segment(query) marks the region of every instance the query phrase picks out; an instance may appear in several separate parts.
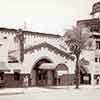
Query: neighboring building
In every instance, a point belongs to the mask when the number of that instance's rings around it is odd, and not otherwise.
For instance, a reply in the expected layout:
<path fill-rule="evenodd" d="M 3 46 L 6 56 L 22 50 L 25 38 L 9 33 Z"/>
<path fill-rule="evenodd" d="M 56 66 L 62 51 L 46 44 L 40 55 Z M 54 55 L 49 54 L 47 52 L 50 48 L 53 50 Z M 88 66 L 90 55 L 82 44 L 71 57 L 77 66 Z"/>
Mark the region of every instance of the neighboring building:
<path fill-rule="evenodd" d="M 89 75 L 88 80 L 89 78 L 89 82 L 90 80 L 93 85 L 95 81 L 95 78 L 96 80 L 97 76 L 100 76 L 100 2 L 97 2 L 93 5 L 92 10 L 92 14 L 91 12 L 92 18 L 90 19 L 81 20 L 77 21 L 77 25 L 80 27 L 83 27 L 83 30 L 88 28 L 90 32 L 91 36 L 90 35 L 91 44 L 89 45 L 92 45 L 92 48 L 88 48 L 88 49 L 82 51 L 82 53 L 81 57 L 87 60 L 88 62 L 89 60 L 89 65 L 84 68 L 88 70 L 82 75 L 81 73 L 81 81 L 83 81 L 84 77 L 88 75 Z"/>

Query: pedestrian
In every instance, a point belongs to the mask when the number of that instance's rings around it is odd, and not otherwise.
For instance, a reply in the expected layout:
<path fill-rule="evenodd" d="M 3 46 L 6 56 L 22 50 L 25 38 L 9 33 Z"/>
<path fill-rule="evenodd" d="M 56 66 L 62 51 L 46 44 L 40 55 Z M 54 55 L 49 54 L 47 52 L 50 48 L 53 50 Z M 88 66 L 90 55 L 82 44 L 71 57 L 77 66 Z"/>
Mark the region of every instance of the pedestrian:
<path fill-rule="evenodd" d="M 100 76 L 97 76 L 96 81 L 97 86 L 98 85 L 100 81 Z"/>
<path fill-rule="evenodd" d="M 24 87 L 28 87 L 28 85 L 29 81 L 28 76 L 25 76 L 23 80 L 23 85 Z"/>

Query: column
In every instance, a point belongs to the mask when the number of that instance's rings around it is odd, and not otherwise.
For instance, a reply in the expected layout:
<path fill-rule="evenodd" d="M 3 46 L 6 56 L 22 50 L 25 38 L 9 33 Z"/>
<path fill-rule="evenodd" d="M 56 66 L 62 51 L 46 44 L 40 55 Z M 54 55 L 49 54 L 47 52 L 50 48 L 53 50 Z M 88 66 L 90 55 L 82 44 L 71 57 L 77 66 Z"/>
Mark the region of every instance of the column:
<path fill-rule="evenodd" d="M 94 80 L 94 75 L 95 74 L 91 73 L 91 85 L 95 86 L 93 85 L 95 85 Z"/>
<path fill-rule="evenodd" d="M 90 58 L 91 56 L 90 68 L 91 66 L 91 85 L 94 86 L 95 84 L 94 78 L 95 68 L 95 51 L 90 51 L 92 52 Z"/>
<path fill-rule="evenodd" d="M 36 85 L 36 71 L 34 69 L 31 74 L 31 85 L 34 86 Z"/>
<path fill-rule="evenodd" d="M 47 79 L 48 77 L 47 81 L 47 85 L 52 85 L 52 80 L 53 82 L 52 78 L 53 80 L 52 72 L 53 71 L 49 70 L 47 72 Z"/>

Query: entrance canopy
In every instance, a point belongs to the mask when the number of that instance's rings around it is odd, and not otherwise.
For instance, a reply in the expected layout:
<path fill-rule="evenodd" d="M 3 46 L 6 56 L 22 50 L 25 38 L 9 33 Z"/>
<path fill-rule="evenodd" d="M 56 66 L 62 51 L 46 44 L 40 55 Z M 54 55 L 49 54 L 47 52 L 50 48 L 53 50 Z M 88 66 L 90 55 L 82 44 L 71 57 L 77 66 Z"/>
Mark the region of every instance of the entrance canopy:
<path fill-rule="evenodd" d="M 83 74 L 88 73 L 89 73 L 88 67 L 89 65 L 89 61 L 84 58 L 82 58 L 82 60 L 81 58 L 79 62 L 80 68 L 80 70 Z"/>
<path fill-rule="evenodd" d="M 50 70 L 56 70 L 58 76 L 60 76 L 64 74 L 67 74 L 68 70 L 68 67 L 64 64 L 60 64 L 48 63 L 44 63 L 40 65 L 42 66 L 39 67 L 39 69 Z"/>
<path fill-rule="evenodd" d="M 44 63 L 40 65 L 39 69 L 52 70 L 56 69 L 57 64 L 51 63 Z"/>
<path fill-rule="evenodd" d="M 40 65 L 39 69 L 52 70 L 56 69 L 57 70 L 68 70 L 68 68 L 65 64 L 61 64 L 49 63 L 44 63 Z"/>

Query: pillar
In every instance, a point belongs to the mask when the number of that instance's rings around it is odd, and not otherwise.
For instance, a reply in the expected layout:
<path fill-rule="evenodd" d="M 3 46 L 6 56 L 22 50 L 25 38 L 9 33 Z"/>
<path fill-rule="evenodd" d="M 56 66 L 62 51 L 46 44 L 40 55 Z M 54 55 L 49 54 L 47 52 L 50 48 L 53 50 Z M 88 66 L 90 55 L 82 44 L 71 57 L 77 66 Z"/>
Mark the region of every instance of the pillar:
<path fill-rule="evenodd" d="M 31 74 L 31 85 L 34 86 L 36 85 L 36 71 L 34 69 Z"/>
<path fill-rule="evenodd" d="M 94 86 L 95 85 L 94 80 L 94 75 L 95 74 L 91 73 L 91 85 Z"/>
<path fill-rule="evenodd" d="M 47 81 L 47 85 L 52 85 L 53 83 L 53 77 L 52 72 L 53 71 L 49 70 L 47 72 L 47 79 L 48 77 Z"/>
<path fill-rule="evenodd" d="M 95 50 L 91 51 L 90 60 L 91 60 L 90 64 L 91 70 L 90 68 L 91 74 L 91 85 L 94 86 L 95 84 L 94 76 L 95 72 L 95 51 L 93 51 Z"/>

